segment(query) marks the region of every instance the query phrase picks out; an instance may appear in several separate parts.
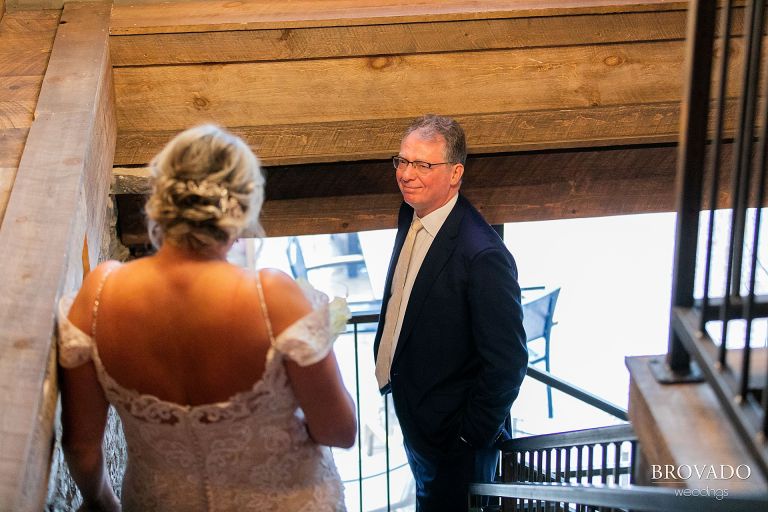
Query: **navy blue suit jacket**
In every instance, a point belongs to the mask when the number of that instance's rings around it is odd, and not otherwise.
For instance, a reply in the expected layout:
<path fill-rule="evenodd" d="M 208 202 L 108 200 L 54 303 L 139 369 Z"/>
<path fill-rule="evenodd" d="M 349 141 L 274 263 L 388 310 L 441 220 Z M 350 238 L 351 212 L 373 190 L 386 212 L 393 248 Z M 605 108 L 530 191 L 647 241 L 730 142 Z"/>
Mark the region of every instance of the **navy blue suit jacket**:
<path fill-rule="evenodd" d="M 390 373 L 391 390 L 397 414 L 406 440 L 411 447 L 427 455 L 439 456 L 455 447 L 459 436 L 475 448 L 492 446 L 500 437 L 509 438 L 503 424 L 526 373 L 528 357 L 522 320 L 523 316 L 515 261 L 501 239 L 471 204 L 461 195 L 432 243 L 415 280 L 405 314 Z M 374 344 L 374 358 L 378 352 L 394 269 L 413 216 L 413 209 L 404 202 L 399 212 L 398 231 L 386 281 L 380 321 Z"/>

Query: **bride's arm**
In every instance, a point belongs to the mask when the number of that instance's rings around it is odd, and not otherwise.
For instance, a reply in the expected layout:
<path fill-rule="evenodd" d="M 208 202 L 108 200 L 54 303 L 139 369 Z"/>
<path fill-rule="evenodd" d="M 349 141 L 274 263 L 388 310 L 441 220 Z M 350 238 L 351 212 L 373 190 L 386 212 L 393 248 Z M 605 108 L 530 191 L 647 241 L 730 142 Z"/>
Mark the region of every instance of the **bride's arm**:
<path fill-rule="evenodd" d="M 96 378 L 94 364 L 90 362 L 74 369 L 62 369 L 61 380 L 62 410 L 62 444 L 65 457 L 71 474 L 84 498 L 83 505 L 80 510 L 91 511 L 119 511 L 121 507 L 113 491 L 107 475 L 102 448 L 102 441 L 107 418 L 108 404 L 104 398 Z"/>
<path fill-rule="evenodd" d="M 85 499 L 80 510 L 92 511 L 120 511 L 121 507 L 113 491 L 106 472 L 102 448 L 102 443 L 109 405 L 98 382 L 94 365 L 92 361 L 74 368 L 61 368 L 60 386 L 62 402 L 62 443 L 64 454 L 72 476 Z M 92 305 L 95 298 L 95 289 L 103 274 L 104 268 L 100 266 L 88 275 L 69 312 L 69 320 L 82 331 L 91 336 L 91 323 Z"/>
<path fill-rule="evenodd" d="M 290 360 L 286 365 L 288 376 L 295 394 L 305 414 L 309 433 L 313 440 L 319 444 L 348 448 L 354 445 L 357 428 L 354 402 L 344 386 L 333 351 L 331 351 L 327 356 L 317 363 L 303 368 Z"/>
<path fill-rule="evenodd" d="M 357 430 L 356 416 L 354 402 L 344 386 L 335 356 L 332 350 L 317 363 L 302 367 L 289 359 L 285 365 L 290 383 L 296 397 L 305 415 L 309 433 L 313 440 L 319 444 L 348 448 L 354 444 Z M 312 306 L 298 285 L 288 275 L 275 271 L 261 271 L 261 275 L 271 322 L 276 336 L 292 324 L 312 311 Z"/>

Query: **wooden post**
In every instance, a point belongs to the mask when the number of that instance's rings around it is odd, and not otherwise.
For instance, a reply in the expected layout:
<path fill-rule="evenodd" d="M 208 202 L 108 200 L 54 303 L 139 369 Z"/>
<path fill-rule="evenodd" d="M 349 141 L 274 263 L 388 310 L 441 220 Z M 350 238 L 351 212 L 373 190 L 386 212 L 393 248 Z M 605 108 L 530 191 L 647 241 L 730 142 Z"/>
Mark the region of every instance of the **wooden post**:
<path fill-rule="evenodd" d="M 62 293 L 74 289 L 82 279 L 83 240 L 88 237 L 88 260 L 98 262 L 116 134 L 113 88 L 108 46 L 109 3 L 69 3 L 64 8 L 37 106 L 0 231 L 0 245 L 3 249 L 3 264 L 0 268 L 0 408 L 4 417 L 0 426 L 0 510 L 37 511 L 42 509 L 46 493 L 56 399 L 55 350 L 51 350 L 55 331 L 54 307 Z"/>

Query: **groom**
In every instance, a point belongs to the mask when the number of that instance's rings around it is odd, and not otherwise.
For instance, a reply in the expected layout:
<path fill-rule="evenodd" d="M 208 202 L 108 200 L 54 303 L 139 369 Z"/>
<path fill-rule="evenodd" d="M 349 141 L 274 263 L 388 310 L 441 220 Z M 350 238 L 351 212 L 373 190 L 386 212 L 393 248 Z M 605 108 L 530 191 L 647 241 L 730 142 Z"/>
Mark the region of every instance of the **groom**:
<path fill-rule="evenodd" d="M 526 373 L 527 359 L 516 264 L 503 242 L 473 206 L 459 193 L 466 157 L 466 144 L 463 130 L 454 119 L 429 114 L 414 121 L 406 131 L 398 155 L 393 158 L 397 182 L 405 201 L 399 211 L 398 231 L 387 277 L 381 317 L 374 344 L 377 381 L 382 394 L 391 392 L 404 437 L 405 450 L 416 481 L 418 512 L 466 512 L 469 482 L 493 480 L 498 459 L 497 443 L 511 436 L 503 425 Z"/>

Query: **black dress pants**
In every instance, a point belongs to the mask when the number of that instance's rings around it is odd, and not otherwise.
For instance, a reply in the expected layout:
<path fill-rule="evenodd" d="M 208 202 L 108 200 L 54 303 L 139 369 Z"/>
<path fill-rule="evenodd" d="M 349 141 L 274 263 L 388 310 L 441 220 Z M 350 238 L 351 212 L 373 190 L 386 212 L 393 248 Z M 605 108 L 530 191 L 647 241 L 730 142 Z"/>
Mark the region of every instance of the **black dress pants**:
<path fill-rule="evenodd" d="M 468 485 L 473 482 L 492 482 L 495 476 L 499 457 L 499 450 L 495 448 L 479 449 L 475 450 L 467 446 L 459 446 L 438 456 L 428 456 L 413 449 L 406 440 L 404 444 L 407 457 L 416 482 L 416 512 L 466 512 L 468 508 Z"/>

